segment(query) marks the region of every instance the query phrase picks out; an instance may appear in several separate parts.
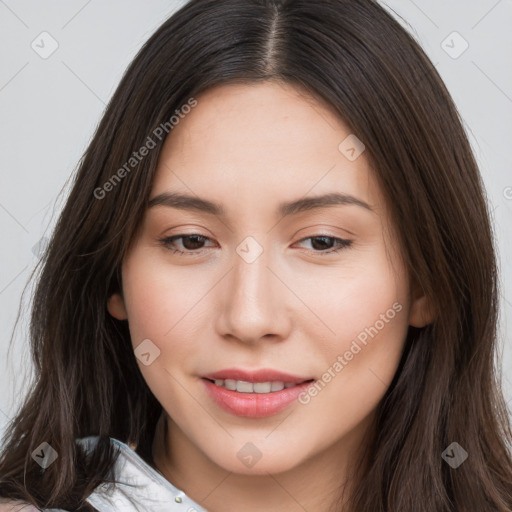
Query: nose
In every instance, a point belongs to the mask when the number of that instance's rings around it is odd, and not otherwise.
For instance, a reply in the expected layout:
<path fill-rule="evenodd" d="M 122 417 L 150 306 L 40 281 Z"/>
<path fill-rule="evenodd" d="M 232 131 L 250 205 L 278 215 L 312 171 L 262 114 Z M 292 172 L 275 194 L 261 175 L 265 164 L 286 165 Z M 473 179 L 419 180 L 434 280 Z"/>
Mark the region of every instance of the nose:
<path fill-rule="evenodd" d="M 290 295 L 293 295 L 283 282 L 287 280 L 279 276 L 278 266 L 267 251 L 263 251 L 254 261 L 246 260 L 236 252 L 233 257 L 231 270 L 223 281 L 220 297 L 217 327 L 218 331 L 223 337 L 237 340 L 246 344 L 253 344 L 264 338 L 277 341 L 288 337 L 292 322 L 290 303 Z"/>

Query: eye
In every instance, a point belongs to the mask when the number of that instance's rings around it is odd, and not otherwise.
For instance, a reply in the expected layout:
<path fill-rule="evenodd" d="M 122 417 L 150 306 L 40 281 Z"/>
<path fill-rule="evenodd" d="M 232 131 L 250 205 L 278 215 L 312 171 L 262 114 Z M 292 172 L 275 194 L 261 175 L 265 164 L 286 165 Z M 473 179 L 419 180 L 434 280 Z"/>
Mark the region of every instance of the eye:
<path fill-rule="evenodd" d="M 165 247 L 175 253 L 186 255 L 194 255 L 198 253 L 204 248 L 204 243 L 210 238 L 197 234 L 181 234 L 157 240 Z M 302 239 L 298 243 L 310 240 L 312 241 L 313 252 L 317 253 L 322 256 L 328 254 L 336 253 L 351 245 L 353 241 L 325 235 L 318 235 Z M 185 250 L 176 248 L 176 240 L 182 240 L 181 245 Z M 334 245 L 334 248 L 327 247 Z"/>
<path fill-rule="evenodd" d="M 198 253 L 198 250 L 202 249 L 205 241 L 210 239 L 209 238 L 198 234 L 180 234 L 169 237 L 163 238 L 158 240 L 164 247 L 170 250 L 174 253 L 177 253 L 185 255 L 196 255 L 193 253 Z M 176 247 L 176 240 L 182 239 L 182 247 L 187 250 L 182 250 Z"/>
<path fill-rule="evenodd" d="M 327 235 L 316 235 L 314 236 L 308 237 L 301 240 L 298 243 L 310 240 L 313 242 L 311 244 L 314 249 L 314 251 L 320 255 L 324 255 L 336 253 L 343 249 L 351 246 L 352 241 L 331 236 Z M 334 248 L 327 247 L 328 250 L 325 250 L 327 246 L 331 246 L 334 245 Z"/>

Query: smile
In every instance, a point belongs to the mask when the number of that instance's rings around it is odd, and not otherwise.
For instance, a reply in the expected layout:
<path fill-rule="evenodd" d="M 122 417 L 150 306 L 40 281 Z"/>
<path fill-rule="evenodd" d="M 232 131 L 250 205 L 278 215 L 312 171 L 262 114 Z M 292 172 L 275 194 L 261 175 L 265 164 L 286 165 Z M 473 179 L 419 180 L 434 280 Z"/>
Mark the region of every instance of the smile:
<path fill-rule="evenodd" d="M 276 372 L 256 372 L 249 375 L 243 372 L 231 370 L 229 376 L 233 378 L 221 378 L 221 375 L 210 375 L 200 379 L 204 384 L 207 395 L 212 402 L 223 411 L 235 416 L 258 419 L 276 415 L 288 408 L 298 401 L 298 397 L 307 387 L 313 383 L 314 379 L 305 379 L 284 374 L 277 375 Z M 234 378 L 243 376 L 249 380 L 243 380 Z M 279 378 L 284 380 L 273 380 Z"/>

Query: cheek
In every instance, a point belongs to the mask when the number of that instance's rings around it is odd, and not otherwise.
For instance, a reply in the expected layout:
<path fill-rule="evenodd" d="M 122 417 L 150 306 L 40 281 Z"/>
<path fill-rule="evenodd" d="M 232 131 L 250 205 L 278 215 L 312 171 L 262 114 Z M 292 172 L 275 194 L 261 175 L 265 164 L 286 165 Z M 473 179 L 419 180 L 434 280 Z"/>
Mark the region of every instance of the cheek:
<path fill-rule="evenodd" d="M 210 287 L 198 274 L 190 271 L 190 267 L 174 268 L 146 255 L 143 248 L 134 252 L 123 268 L 123 287 L 132 343 L 137 356 L 137 347 L 145 340 L 150 340 L 156 357 L 147 366 L 141 358 L 137 361 L 143 377 L 157 399 L 173 416 L 192 407 L 180 385 L 182 372 L 189 373 L 193 370 L 188 367 L 194 360 L 193 355 L 201 352 L 201 323 L 205 313 L 206 301 L 202 300 Z"/>
<path fill-rule="evenodd" d="M 317 340 L 321 345 L 324 353 L 330 354 L 331 359 L 335 354 L 350 349 L 351 341 L 357 338 L 364 342 L 369 330 L 375 334 L 375 326 L 381 339 L 386 338 L 391 343 L 395 340 L 397 345 L 401 345 L 402 335 L 406 331 L 409 305 L 407 278 L 400 267 L 396 275 L 385 254 L 380 255 L 378 251 L 373 251 L 367 258 L 363 253 L 356 263 L 352 262 L 342 267 L 325 269 L 315 275 L 314 279 L 310 274 L 299 279 L 295 275 L 294 282 L 294 289 L 314 315 L 309 315 L 309 322 L 302 322 L 303 327 L 308 333 L 308 338 Z"/>
<path fill-rule="evenodd" d="M 321 348 L 324 365 L 323 372 L 315 386 L 310 388 L 299 400 L 304 405 L 306 414 L 311 417 L 328 417 L 329 421 L 323 426 L 325 439 L 334 439 L 342 432 L 350 432 L 359 427 L 372 413 L 381 401 L 394 377 L 400 360 L 408 327 L 407 317 L 406 298 L 394 285 L 394 279 L 389 279 L 387 293 L 377 293 L 371 289 L 359 288 L 369 293 L 365 294 L 351 294 L 352 302 L 343 304 L 337 309 L 338 315 L 332 319 L 337 335 L 325 340 Z"/>
<path fill-rule="evenodd" d="M 321 323 L 303 323 L 308 338 L 316 340 L 311 359 L 324 362 L 319 368 L 320 380 L 303 398 L 303 403 L 319 412 L 333 404 L 340 404 L 343 408 L 334 410 L 333 414 L 339 416 L 337 424 L 356 423 L 377 406 L 392 381 L 399 363 L 408 328 L 408 313 L 409 309 L 408 282 L 402 268 L 393 269 L 386 254 L 375 251 L 370 259 L 361 258 L 358 263 L 337 271 L 330 279 L 324 279 L 321 287 L 309 291 L 309 302 L 319 314 Z"/>
<path fill-rule="evenodd" d="M 131 333 L 134 346 L 142 339 L 152 337 L 163 342 L 168 338 L 172 338 L 176 331 L 193 322 L 194 317 L 201 309 L 196 307 L 208 290 L 208 285 L 198 272 L 190 271 L 191 267 L 174 267 L 166 262 L 162 255 L 156 254 L 154 248 L 137 248 L 125 263 L 123 269 L 123 286 Z"/>

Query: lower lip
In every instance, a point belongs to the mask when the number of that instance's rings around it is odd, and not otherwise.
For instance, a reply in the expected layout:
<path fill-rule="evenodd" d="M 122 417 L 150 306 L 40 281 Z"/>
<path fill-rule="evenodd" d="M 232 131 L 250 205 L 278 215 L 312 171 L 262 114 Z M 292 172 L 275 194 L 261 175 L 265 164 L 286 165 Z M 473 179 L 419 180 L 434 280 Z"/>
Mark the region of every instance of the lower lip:
<path fill-rule="evenodd" d="M 315 381 L 305 382 L 290 388 L 284 388 L 283 390 L 269 393 L 245 393 L 234 391 L 221 387 L 206 379 L 202 379 L 210 396 L 217 405 L 227 412 L 238 416 L 252 418 L 265 418 L 280 413 L 293 403 L 305 389 Z"/>

